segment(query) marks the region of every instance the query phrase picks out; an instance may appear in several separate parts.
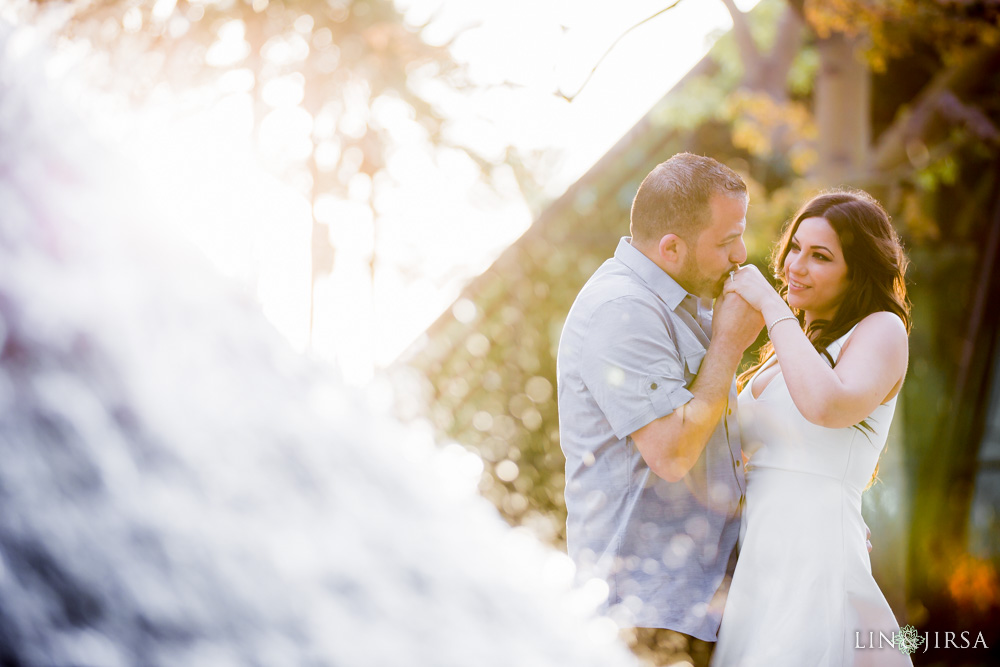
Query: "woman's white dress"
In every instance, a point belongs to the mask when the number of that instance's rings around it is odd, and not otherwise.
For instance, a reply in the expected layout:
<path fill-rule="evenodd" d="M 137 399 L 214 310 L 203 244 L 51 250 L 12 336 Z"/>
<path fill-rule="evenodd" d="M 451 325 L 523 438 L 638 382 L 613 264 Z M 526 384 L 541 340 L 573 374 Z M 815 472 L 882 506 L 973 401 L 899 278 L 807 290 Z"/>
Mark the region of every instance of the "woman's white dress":
<path fill-rule="evenodd" d="M 751 380 L 738 397 L 743 449 L 751 458 L 746 468 L 747 490 L 739 555 L 711 665 L 716 666 L 764 667 L 877 666 L 911 665 L 911 660 L 896 647 L 880 637 L 891 638 L 900 628 L 872 575 L 861 508 L 863 491 L 870 481 L 894 413 L 896 398 L 880 406 L 866 419 L 874 434 L 852 427 L 833 429 L 809 423 L 793 403 L 780 371 L 754 399 Z M 853 329 L 827 348 L 835 361 Z"/>

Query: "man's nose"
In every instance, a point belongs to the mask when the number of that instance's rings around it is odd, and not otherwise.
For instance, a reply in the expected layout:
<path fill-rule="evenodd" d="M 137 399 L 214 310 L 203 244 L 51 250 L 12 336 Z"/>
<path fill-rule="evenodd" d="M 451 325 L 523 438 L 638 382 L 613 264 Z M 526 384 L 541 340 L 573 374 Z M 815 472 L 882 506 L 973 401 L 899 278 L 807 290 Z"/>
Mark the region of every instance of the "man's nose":
<path fill-rule="evenodd" d="M 741 238 L 730 257 L 730 260 L 733 264 L 738 265 L 743 264 L 747 259 L 748 255 L 746 246 L 743 240 Z"/>

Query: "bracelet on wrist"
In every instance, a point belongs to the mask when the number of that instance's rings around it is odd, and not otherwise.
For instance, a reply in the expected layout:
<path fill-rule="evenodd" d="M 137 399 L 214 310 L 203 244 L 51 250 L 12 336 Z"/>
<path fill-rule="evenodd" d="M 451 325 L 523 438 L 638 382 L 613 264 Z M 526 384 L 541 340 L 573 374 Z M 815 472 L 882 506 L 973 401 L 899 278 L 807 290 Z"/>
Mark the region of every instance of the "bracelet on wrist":
<path fill-rule="evenodd" d="M 774 326 L 779 323 L 786 320 L 793 320 L 798 321 L 797 317 L 793 315 L 788 315 L 777 318 L 766 326 L 769 338 L 771 335 L 771 331 Z"/>

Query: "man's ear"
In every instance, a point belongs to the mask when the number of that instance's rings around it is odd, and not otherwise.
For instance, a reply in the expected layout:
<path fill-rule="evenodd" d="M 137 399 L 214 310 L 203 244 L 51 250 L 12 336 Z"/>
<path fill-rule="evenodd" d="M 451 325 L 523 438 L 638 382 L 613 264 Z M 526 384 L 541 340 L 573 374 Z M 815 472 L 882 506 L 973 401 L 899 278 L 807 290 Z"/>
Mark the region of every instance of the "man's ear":
<path fill-rule="evenodd" d="M 683 239 L 676 234 L 670 233 L 660 238 L 658 245 L 658 255 L 663 262 L 668 265 L 678 265 L 682 264 L 688 249 L 687 245 Z"/>

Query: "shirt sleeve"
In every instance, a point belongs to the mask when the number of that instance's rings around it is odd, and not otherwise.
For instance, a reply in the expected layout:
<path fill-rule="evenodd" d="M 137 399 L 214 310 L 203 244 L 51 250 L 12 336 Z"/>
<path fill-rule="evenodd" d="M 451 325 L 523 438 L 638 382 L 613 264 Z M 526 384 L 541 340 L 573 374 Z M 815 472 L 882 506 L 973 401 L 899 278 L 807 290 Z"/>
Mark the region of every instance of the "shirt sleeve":
<path fill-rule="evenodd" d="M 595 310 L 583 342 L 582 379 L 618 438 L 623 438 L 655 420 L 671 413 L 694 397 L 686 386 L 683 362 L 660 309 L 637 296 L 625 296 L 603 304 Z"/>

